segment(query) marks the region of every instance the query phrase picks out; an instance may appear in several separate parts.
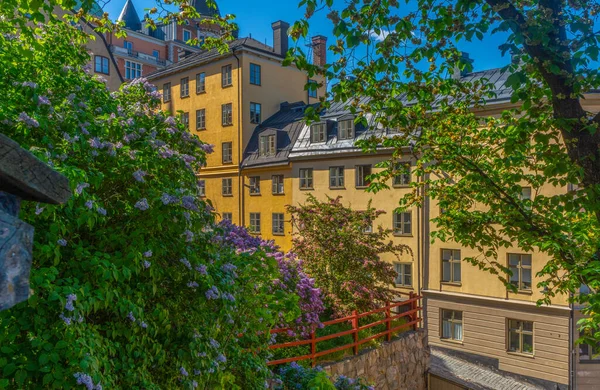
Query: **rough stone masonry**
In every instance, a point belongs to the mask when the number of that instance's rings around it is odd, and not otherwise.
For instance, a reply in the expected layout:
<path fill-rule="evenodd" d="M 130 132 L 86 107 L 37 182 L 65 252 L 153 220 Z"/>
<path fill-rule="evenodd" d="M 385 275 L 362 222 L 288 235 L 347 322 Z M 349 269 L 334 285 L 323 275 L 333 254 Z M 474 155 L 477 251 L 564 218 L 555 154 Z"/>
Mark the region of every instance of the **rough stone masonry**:
<path fill-rule="evenodd" d="M 426 342 L 426 330 L 419 330 L 403 333 L 390 342 L 384 342 L 380 347 L 362 351 L 360 354 L 332 364 L 323 366 L 324 370 L 333 378 L 342 375 L 352 378 L 363 378 L 375 385 L 376 390 L 425 390 L 427 382 L 426 373 L 429 367 L 430 352 Z"/>
<path fill-rule="evenodd" d="M 0 311 L 7 309 L 27 299 L 30 295 L 29 280 L 32 258 L 32 252 L 34 228 L 28 224 L 18 219 L 21 200 L 56 204 L 63 203 L 68 200 L 71 194 L 68 180 L 45 164 L 6 136 L 0 133 Z"/>

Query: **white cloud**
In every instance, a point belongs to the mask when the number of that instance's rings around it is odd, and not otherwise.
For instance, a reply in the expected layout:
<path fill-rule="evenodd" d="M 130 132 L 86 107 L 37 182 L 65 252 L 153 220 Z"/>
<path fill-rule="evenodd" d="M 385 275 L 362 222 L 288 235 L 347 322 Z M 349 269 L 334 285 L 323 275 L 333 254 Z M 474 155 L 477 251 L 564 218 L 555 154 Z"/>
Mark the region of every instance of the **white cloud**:
<path fill-rule="evenodd" d="M 384 41 L 387 36 L 389 35 L 389 31 L 382 30 L 381 29 L 379 34 L 378 35 L 375 31 L 371 30 L 369 33 L 370 37 L 378 41 Z"/>

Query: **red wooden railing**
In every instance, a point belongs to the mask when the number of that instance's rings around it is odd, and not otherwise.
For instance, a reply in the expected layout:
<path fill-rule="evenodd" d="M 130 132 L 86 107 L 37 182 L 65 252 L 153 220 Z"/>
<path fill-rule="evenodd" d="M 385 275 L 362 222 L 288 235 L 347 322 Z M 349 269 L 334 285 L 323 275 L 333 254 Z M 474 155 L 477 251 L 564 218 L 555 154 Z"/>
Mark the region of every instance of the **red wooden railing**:
<path fill-rule="evenodd" d="M 380 337 L 386 337 L 387 341 L 391 340 L 392 334 L 402 329 L 409 329 L 416 330 L 422 320 L 419 315 L 422 308 L 420 302 L 422 297 L 411 292 L 407 300 L 391 303 L 387 303 L 386 306 L 367 312 L 359 314 L 355 311 L 349 316 L 324 322 L 324 327 L 349 321 L 352 325 L 352 329 L 319 337 L 315 337 L 315 330 L 312 331 L 309 339 L 278 344 L 271 345 L 268 349 L 273 349 L 287 348 L 305 345 L 310 345 L 310 354 L 299 356 L 269 361 L 267 365 L 276 365 L 303 360 L 312 359 L 312 364 L 314 367 L 317 358 L 346 349 L 352 348 L 354 355 L 358 354 L 359 346 L 365 343 Z M 347 335 L 353 335 L 353 343 L 347 344 L 322 351 L 316 352 L 317 348 L 317 343 L 336 338 L 345 336 Z M 381 324 L 386 324 L 386 330 L 362 339 L 359 338 L 359 332 L 366 329 L 376 326 Z M 359 319 L 377 313 L 385 313 L 385 318 L 359 327 Z M 399 319 L 404 317 L 408 317 L 408 322 L 392 328 L 392 321 Z M 399 314 L 392 315 L 392 309 L 398 307 L 409 306 L 409 309 Z M 288 329 L 275 329 L 270 332 L 274 334 L 287 332 Z"/>

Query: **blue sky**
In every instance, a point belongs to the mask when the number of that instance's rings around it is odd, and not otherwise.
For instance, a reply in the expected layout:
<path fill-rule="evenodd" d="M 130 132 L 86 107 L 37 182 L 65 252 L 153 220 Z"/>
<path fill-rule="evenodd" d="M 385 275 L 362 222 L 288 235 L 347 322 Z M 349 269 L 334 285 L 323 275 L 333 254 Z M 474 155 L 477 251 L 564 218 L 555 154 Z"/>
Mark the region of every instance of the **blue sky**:
<path fill-rule="evenodd" d="M 254 38 L 270 45 L 272 44 L 272 34 L 271 23 L 278 20 L 283 20 L 291 24 L 303 16 L 303 10 L 298 8 L 299 0 L 216 0 L 222 14 L 235 14 L 237 23 L 240 27 L 240 37 L 245 37 L 250 35 Z M 460 49 L 468 52 L 475 61 L 474 64 L 475 70 L 483 70 L 506 65 L 510 60 L 506 57 L 502 57 L 497 47 L 502 41 L 502 36 L 486 36 L 482 42 L 478 42 L 459 44 Z M 333 41 L 331 22 L 325 18 L 325 13 L 321 12 L 311 19 L 310 35 L 324 35 L 328 37 L 330 42 Z M 105 9 L 113 20 L 117 18 L 126 0 L 110 0 Z M 141 18 L 144 13 L 144 9 L 154 7 L 155 0 L 132 0 Z"/>

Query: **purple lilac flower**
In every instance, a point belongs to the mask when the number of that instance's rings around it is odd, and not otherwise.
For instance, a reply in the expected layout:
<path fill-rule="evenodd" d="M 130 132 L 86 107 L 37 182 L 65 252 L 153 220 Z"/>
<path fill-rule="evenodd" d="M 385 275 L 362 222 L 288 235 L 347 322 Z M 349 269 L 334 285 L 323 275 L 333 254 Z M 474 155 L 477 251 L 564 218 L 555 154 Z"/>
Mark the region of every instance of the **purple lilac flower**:
<path fill-rule="evenodd" d="M 186 237 L 186 242 L 190 242 L 193 241 L 194 237 L 194 233 L 189 230 L 186 230 L 184 233 L 184 234 Z"/>
<path fill-rule="evenodd" d="M 99 381 L 95 386 L 93 383 L 92 379 L 89 375 L 84 373 L 79 372 L 73 375 L 77 379 L 77 384 L 82 384 L 86 386 L 88 390 L 102 390 L 102 387 Z"/>
<path fill-rule="evenodd" d="M 183 196 L 182 199 L 182 206 L 187 209 L 190 210 L 195 211 L 199 211 L 198 207 L 195 203 L 195 201 L 194 197 L 190 196 Z"/>
<path fill-rule="evenodd" d="M 146 270 L 147 269 L 151 266 L 151 262 L 150 262 L 146 260 L 143 262 L 143 266 Z"/>
<path fill-rule="evenodd" d="M 64 316 L 64 314 L 60 314 L 59 317 L 60 319 L 64 321 L 65 324 L 69 326 L 72 322 L 72 318 Z"/>
<path fill-rule="evenodd" d="M 219 296 L 219 291 L 217 287 L 216 286 L 212 286 L 205 294 L 207 299 L 217 299 Z"/>
<path fill-rule="evenodd" d="M 177 123 L 176 122 L 175 118 L 171 116 L 170 116 L 165 119 L 164 123 L 170 126 L 176 126 Z"/>
<path fill-rule="evenodd" d="M 93 207 L 94 202 L 91 200 L 87 200 L 89 201 L 86 201 L 85 205 L 88 209 L 92 209 Z"/>
<path fill-rule="evenodd" d="M 220 346 L 219 342 L 214 339 L 211 338 L 209 341 L 210 344 L 213 348 L 218 349 Z"/>
<path fill-rule="evenodd" d="M 178 198 L 174 196 L 170 195 L 166 193 L 163 193 L 161 197 L 161 200 L 164 205 L 168 205 L 172 203 L 174 203 L 178 201 Z"/>
<path fill-rule="evenodd" d="M 198 382 L 194 380 L 193 382 L 192 380 L 192 386 L 193 388 L 197 388 L 198 386 Z"/>
<path fill-rule="evenodd" d="M 32 118 L 24 112 L 21 112 L 18 119 L 22 122 L 26 124 L 27 126 L 36 128 L 39 127 L 39 122 L 36 120 Z"/>
<path fill-rule="evenodd" d="M 144 177 L 144 176 L 148 175 L 146 174 L 148 173 L 142 170 L 138 170 L 133 173 L 133 175 L 134 179 L 139 182 L 145 182 Z"/>
<path fill-rule="evenodd" d="M 102 215 L 105 216 L 106 216 L 107 212 L 106 209 L 102 208 L 103 207 L 98 207 L 97 212 Z"/>
<path fill-rule="evenodd" d="M 206 154 L 210 154 L 213 153 L 214 149 L 214 145 L 208 144 L 204 144 L 200 146 L 201 150 L 203 150 Z"/>
<path fill-rule="evenodd" d="M 180 370 L 180 374 L 183 376 L 187 377 L 189 375 L 185 368 L 183 367 L 181 367 Z"/>
<path fill-rule="evenodd" d="M 65 309 L 69 311 L 74 311 L 74 307 L 73 302 L 77 300 L 77 296 L 74 294 L 69 294 L 67 297 L 67 301 L 65 305 Z"/>
<path fill-rule="evenodd" d="M 222 363 L 226 362 L 227 359 L 226 358 L 223 354 L 219 354 L 215 359 L 217 362 L 221 362 Z"/>
<path fill-rule="evenodd" d="M 195 288 L 199 287 L 199 284 L 197 282 L 193 281 L 190 282 L 186 285 L 191 288 Z"/>
<path fill-rule="evenodd" d="M 62 247 L 67 246 L 67 242 L 66 240 L 61 238 L 62 239 L 60 239 L 57 241 L 58 245 L 62 246 L 64 246 Z"/>
<path fill-rule="evenodd" d="M 139 201 L 135 203 L 134 207 L 142 211 L 145 211 L 149 209 L 149 205 L 147 199 L 145 198 L 143 198 L 139 200 Z"/>
<path fill-rule="evenodd" d="M 37 204 L 36 205 L 35 214 L 38 215 L 39 215 L 43 212 L 45 208 L 44 207 L 40 207 L 39 203 Z"/>
<path fill-rule="evenodd" d="M 207 275 L 207 267 L 204 265 L 199 265 L 195 267 L 195 269 L 196 271 L 203 275 Z"/>
<path fill-rule="evenodd" d="M 85 189 L 91 186 L 90 185 L 89 183 L 81 183 L 79 184 L 78 184 L 75 190 L 75 193 L 78 195 L 80 195 L 83 191 Z"/>
<path fill-rule="evenodd" d="M 79 315 L 78 314 L 77 322 L 82 323 L 84 319 L 83 316 Z"/>
<path fill-rule="evenodd" d="M 40 95 L 39 97 L 38 95 L 38 105 L 49 105 L 51 104 L 48 98 L 44 96 Z"/>
<path fill-rule="evenodd" d="M 183 258 L 179 260 L 185 267 L 191 270 L 192 268 L 191 264 L 190 263 L 186 258 Z"/>
<path fill-rule="evenodd" d="M 147 324 L 143 321 L 141 321 L 140 324 L 141 327 L 145 329 L 147 328 Z"/>
<path fill-rule="evenodd" d="M 222 271 L 227 272 L 234 272 L 236 269 L 237 271 L 237 266 L 234 265 L 230 263 L 226 263 L 221 267 Z"/>
<path fill-rule="evenodd" d="M 144 258 L 145 257 L 148 258 L 152 257 L 153 253 L 152 250 L 149 250 L 143 253 Z"/>
<path fill-rule="evenodd" d="M 127 316 L 127 317 L 131 322 L 135 322 L 136 320 L 132 312 L 129 312 Z"/>
<path fill-rule="evenodd" d="M 94 137 L 88 141 L 91 147 L 95 149 L 101 149 L 104 145 L 98 138 Z"/>
<path fill-rule="evenodd" d="M 33 89 L 37 88 L 37 84 L 34 82 L 26 81 L 28 82 L 23 82 L 22 85 L 24 87 L 29 87 Z"/>
<path fill-rule="evenodd" d="M 235 297 L 231 294 L 227 292 L 226 292 L 222 294 L 222 298 L 229 301 L 233 302 L 235 301 Z"/>

